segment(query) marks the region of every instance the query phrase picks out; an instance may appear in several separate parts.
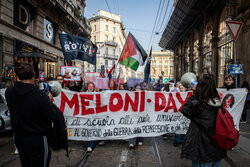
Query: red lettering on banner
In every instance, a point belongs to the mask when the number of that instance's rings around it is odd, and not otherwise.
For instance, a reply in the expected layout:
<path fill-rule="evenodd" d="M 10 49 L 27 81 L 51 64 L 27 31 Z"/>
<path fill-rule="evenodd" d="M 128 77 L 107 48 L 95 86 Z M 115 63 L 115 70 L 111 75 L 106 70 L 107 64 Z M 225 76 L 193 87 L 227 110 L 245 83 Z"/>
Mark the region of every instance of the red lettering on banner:
<path fill-rule="evenodd" d="M 74 94 L 71 100 L 69 100 L 67 96 L 66 96 L 64 92 L 61 92 L 61 99 L 60 112 L 61 110 L 63 114 L 64 113 L 66 102 L 71 109 L 74 105 L 75 106 L 73 116 L 78 115 L 79 113 L 79 103 L 77 93 Z"/>
<path fill-rule="evenodd" d="M 107 105 L 106 105 L 102 107 L 101 104 L 101 94 L 96 94 L 96 113 L 107 112 Z"/>
<path fill-rule="evenodd" d="M 180 111 L 181 111 L 182 108 L 185 103 L 192 94 L 194 92 L 188 92 L 186 97 L 184 101 L 183 100 L 180 94 L 180 92 L 178 92 L 177 91 L 176 96 L 178 100 L 181 104 L 181 107 L 177 110 Z"/>
<path fill-rule="evenodd" d="M 143 112 L 145 109 L 145 93 L 143 90 L 141 93 L 141 97 L 140 108 L 140 112 Z"/>
<path fill-rule="evenodd" d="M 168 102 L 167 106 L 164 111 L 164 112 L 168 112 L 168 110 L 173 109 L 175 113 L 176 111 L 177 113 L 177 108 L 173 97 L 172 93 L 169 93 Z M 174 105 L 169 105 L 172 103 Z"/>
<path fill-rule="evenodd" d="M 114 94 L 111 94 L 109 102 L 109 110 L 112 112 L 116 112 L 122 109 L 123 105 L 123 100 L 121 94 L 117 93 L 112 93 Z M 117 104 L 114 104 L 114 99 L 117 99 Z"/>
<path fill-rule="evenodd" d="M 125 104 L 124 111 L 128 111 L 129 105 L 130 104 L 133 111 L 138 111 L 139 97 L 139 92 L 135 92 L 134 91 L 135 97 L 134 101 L 131 99 L 128 93 L 125 94 Z"/>
<path fill-rule="evenodd" d="M 166 104 L 166 99 L 164 95 L 165 94 L 159 93 L 155 93 L 155 111 L 159 111 L 165 108 Z M 162 102 L 161 103 L 160 105 L 159 102 L 160 98 Z"/>
<path fill-rule="evenodd" d="M 95 112 L 96 111 L 92 108 L 86 109 L 87 106 L 89 106 L 89 101 L 85 101 L 86 99 L 88 100 L 92 100 L 93 102 L 94 96 L 93 94 L 80 94 L 82 108 L 82 112 L 81 116 L 82 115 L 94 114 Z"/>

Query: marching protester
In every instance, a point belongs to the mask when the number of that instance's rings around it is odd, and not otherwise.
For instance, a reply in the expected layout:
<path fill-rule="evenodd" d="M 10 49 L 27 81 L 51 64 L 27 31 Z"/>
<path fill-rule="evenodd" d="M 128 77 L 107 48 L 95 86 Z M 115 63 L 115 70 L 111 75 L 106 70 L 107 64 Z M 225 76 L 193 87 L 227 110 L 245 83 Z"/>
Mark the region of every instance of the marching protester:
<path fill-rule="evenodd" d="M 95 92 L 95 84 L 93 82 L 89 82 L 87 85 L 87 91 L 85 92 Z M 86 141 L 87 150 L 88 152 L 92 152 L 94 144 L 94 141 Z"/>
<path fill-rule="evenodd" d="M 162 79 L 158 79 L 158 82 L 155 89 L 157 90 L 155 91 L 159 91 L 164 87 L 163 83 L 163 80 Z"/>
<path fill-rule="evenodd" d="M 143 138 L 141 137 L 137 137 L 129 139 L 129 148 L 131 148 L 131 149 L 135 147 L 138 142 L 139 147 L 140 146 L 144 145 L 143 144 Z M 141 91 L 141 87 L 142 86 L 138 85 L 135 87 L 135 91 Z"/>
<path fill-rule="evenodd" d="M 48 96 L 45 92 L 41 91 L 38 86 L 34 85 L 34 70 L 33 66 L 29 63 L 21 62 L 15 66 L 15 71 L 17 76 L 17 80 L 14 86 L 6 90 L 5 95 L 8 107 L 10 112 L 11 122 L 11 126 L 14 133 L 14 138 L 15 144 L 18 150 L 22 166 L 35 166 L 40 167 L 49 166 L 51 152 L 48 146 L 47 137 L 48 132 L 48 128 L 55 119 L 55 114 L 53 111 L 52 105 Z"/>
<path fill-rule="evenodd" d="M 218 92 L 217 91 L 215 82 L 212 77 L 205 75 L 199 79 L 194 95 L 190 96 L 190 97 L 184 105 L 181 111 L 182 114 L 191 120 L 186 136 L 183 143 L 181 157 L 186 158 L 192 160 L 192 166 L 194 167 L 209 166 L 218 167 L 222 164 L 222 159 L 226 157 L 226 152 L 227 151 L 215 146 L 211 142 L 210 137 L 215 131 L 216 117 L 221 104 Z"/>
<path fill-rule="evenodd" d="M 108 84 L 109 90 L 116 90 L 116 85 L 114 80 L 112 79 L 110 80 L 109 80 Z"/>
<path fill-rule="evenodd" d="M 65 85 L 64 80 L 64 76 L 60 75 L 57 75 L 56 77 L 56 81 L 58 81 L 61 85 L 63 89 L 65 89 L 69 90 L 69 88 Z"/>
<path fill-rule="evenodd" d="M 127 90 L 125 88 L 125 84 L 121 83 L 119 85 L 119 90 Z"/>
<path fill-rule="evenodd" d="M 184 141 L 185 132 L 184 135 L 182 132 L 176 131 L 175 136 L 174 144 L 173 144 L 176 148 L 180 143 L 181 145 Z M 186 90 L 186 89 L 183 85 L 179 84 L 179 88 L 180 92 L 185 92 Z"/>

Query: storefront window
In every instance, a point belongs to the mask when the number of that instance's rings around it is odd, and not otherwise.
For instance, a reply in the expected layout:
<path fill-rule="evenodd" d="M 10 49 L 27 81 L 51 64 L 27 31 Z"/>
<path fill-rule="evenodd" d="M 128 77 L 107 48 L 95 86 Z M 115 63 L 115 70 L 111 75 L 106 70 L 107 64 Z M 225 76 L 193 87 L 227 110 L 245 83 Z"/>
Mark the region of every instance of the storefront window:
<path fill-rule="evenodd" d="M 219 27 L 219 31 L 218 52 L 218 85 L 219 87 L 223 86 L 225 74 L 226 76 L 229 72 L 229 64 L 232 64 L 233 62 L 233 40 L 228 29 L 226 27 L 225 21 L 223 21 L 227 18 L 225 18 L 225 14 L 222 14 L 222 16 Z"/>
<path fill-rule="evenodd" d="M 210 52 L 206 54 L 203 56 L 203 73 L 208 74 L 212 73 L 211 72 L 211 67 L 212 53 Z"/>
<path fill-rule="evenodd" d="M 193 57 L 193 72 L 196 74 L 198 74 L 198 36 L 196 36 L 196 38 L 194 39 L 196 39 L 194 43 L 194 51 L 193 54 L 194 52 Z"/>
<path fill-rule="evenodd" d="M 218 70 L 218 86 L 222 86 L 224 81 L 224 76 L 228 74 L 229 72 L 229 64 L 232 64 L 233 62 L 233 42 L 230 42 L 220 47 L 219 48 L 218 53 L 219 51 L 218 67 L 219 67 Z"/>
<path fill-rule="evenodd" d="M 212 52 L 212 42 L 211 44 L 212 34 L 211 25 L 212 24 L 208 23 L 205 30 L 203 38 L 203 59 L 202 72 L 206 74 L 210 74 L 212 69 L 211 68 Z"/>

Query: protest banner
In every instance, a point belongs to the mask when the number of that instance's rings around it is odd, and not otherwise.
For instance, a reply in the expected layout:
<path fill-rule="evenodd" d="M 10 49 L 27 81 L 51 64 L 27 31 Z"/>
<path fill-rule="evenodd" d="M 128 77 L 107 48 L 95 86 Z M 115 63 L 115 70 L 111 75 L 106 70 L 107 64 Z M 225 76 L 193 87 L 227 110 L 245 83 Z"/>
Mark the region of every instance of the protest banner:
<path fill-rule="evenodd" d="M 108 83 L 109 79 L 107 78 L 93 77 L 85 77 L 85 83 L 93 82 L 94 83 L 96 88 L 103 89 L 108 89 Z"/>
<path fill-rule="evenodd" d="M 54 98 L 54 102 L 64 114 L 68 129 L 68 135 L 70 140 L 102 140 L 125 139 L 136 137 L 150 137 L 159 136 L 166 133 L 174 133 L 177 131 L 182 133 L 186 132 L 189 126 L 190 120 L 183 116 L 180 111 L 185 102 L 192 93 L 193 92 L 165 92 L 143 91 L 138 92 L 122 91 L 105 91 L 101 93 L 93 92 L 95 93 L 78 93 L 66 90 L 63 90 L 59 96 Z M 229 111 L 234 118 L 235 123 L 237 130 L 239 127 L 239 123 L 245 100 L 247 94 L 244 89 L 236 89 L 228 91 L 224 89 L 219 89 L 221 98 L 224 100 L 228 94 L 232 94 L 234 98 L 234 104 L 229 103 L 232 99 L 227 103 L 230 107 Z"/>
<path fill-rule="evenodd" d="M 62 76 L 63 76 L 65 81 L 80 81 L 81 79 L 81 67 L 67 66 L 60 66 L 60 72 Z"/>

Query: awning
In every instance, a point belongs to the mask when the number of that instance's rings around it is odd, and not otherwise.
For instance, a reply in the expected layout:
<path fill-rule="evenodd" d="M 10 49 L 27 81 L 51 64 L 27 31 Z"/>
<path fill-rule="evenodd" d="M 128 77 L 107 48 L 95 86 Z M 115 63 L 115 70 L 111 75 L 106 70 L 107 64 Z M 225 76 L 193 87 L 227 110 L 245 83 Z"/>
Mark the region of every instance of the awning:
<path fill-rule="evenodd" d="M 15 56 L 22 58 L 27 57 L 35 57 L 40 58 L 47 59 L 54 62 L 57 62 L 57 59 L 50 57 L 47 56 L 41 53 L 37 52 L 17 52 L 16 51 Z"/>
<path fill-rule="evenodd" d="M 202 14 L 206 8 L 219 1 L 220 0 L 178 0 L 178 1 L 173 12 L 169 21 L 162 35 L 159 45 L 161 47 L 168 50 L 173 50 L 180 40 L 182 40 L 189 31 L 198 24 L 201 19 L 202 21 Z"/>

